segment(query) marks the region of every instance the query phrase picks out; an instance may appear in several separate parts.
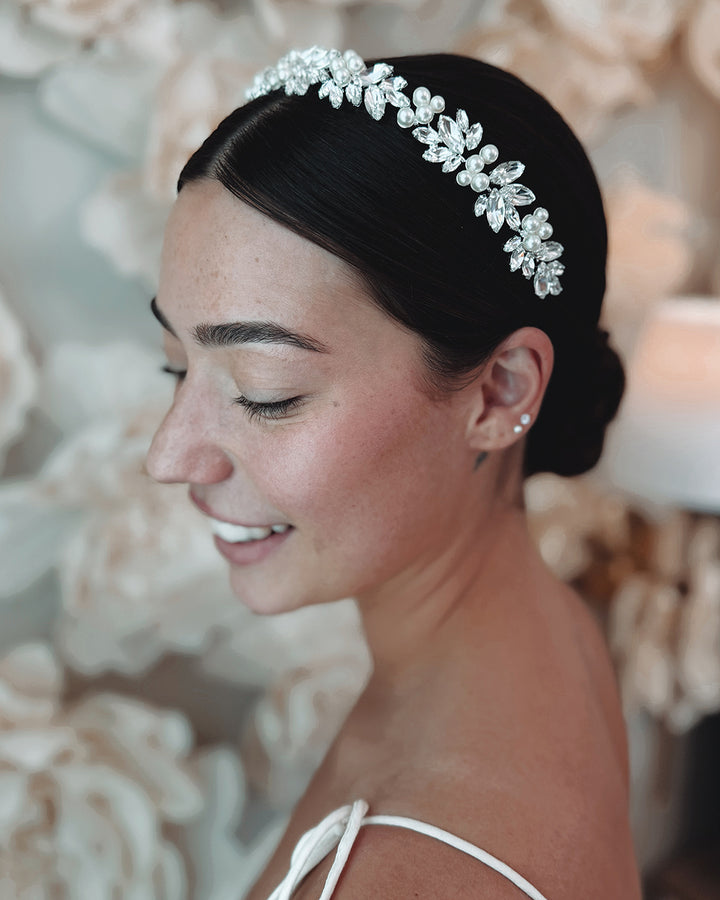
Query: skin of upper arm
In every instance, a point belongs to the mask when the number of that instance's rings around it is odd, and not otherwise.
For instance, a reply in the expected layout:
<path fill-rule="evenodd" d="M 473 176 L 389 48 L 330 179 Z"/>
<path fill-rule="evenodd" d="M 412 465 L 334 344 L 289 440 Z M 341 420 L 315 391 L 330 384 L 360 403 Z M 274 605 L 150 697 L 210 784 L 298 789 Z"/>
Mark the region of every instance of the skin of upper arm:
<path fill-rule="evenodd" d="M 522 894 L 518 887 L 487 865 L 435 839 L 400 828 L 368 825 L 361 830 L 333 895 L 333 900 L 440 900 L 517 900 Z M 316 900 L 320 897 L 335 854 L 334 850 L 323 863 L 310 873 L 293 895 L 293 900 Z"/>

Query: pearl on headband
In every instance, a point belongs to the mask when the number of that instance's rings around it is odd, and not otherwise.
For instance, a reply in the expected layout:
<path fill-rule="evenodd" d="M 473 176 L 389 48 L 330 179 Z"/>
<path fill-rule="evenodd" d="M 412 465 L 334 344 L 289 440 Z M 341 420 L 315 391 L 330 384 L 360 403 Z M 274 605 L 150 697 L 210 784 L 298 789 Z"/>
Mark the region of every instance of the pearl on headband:
<path fill-rule="evenodd" d="M 486 173 L 484 167 L 498 162 L 499 150 L 492 142 L 481 146 L 483 128 L 480 123 L 470 124 L 466 111 L 458 109 L 454 119 L 444 114 L 446 100 L 423 86 L 416 88 L 411 99 L 402 92 L 407 85 L 405 78 L 393 74 L 393 67 L 386 63 L 377 63 L 370 70 L 357 52 L 313 47 L 306 50 L 292 50 L 275 65 L 260 72 L 246 93 L 249 100 L 283 88 L 287 94 L 305 95 L 312 85 L 319 84 L 319 98 L 328 98 L 333 108 L 339 108 L 345 99 L 358 108 L 362 103 L 375 121 L 382 118 L 388 105 L 397 108 L 397 124 L 404 129 L 413 128 L 412 135 L 428 147 L 423 153 L 424 160 L 441 164 L 444 173 L 456 172 L 456 183 L 477 193 L 473 210 L 477 217 L 485 216 L 492 230 L 497 233 L 505 223 L 517 234 L 505 242 L 503 249 L 510 254 L 510 271 L 520 270 L 526 279 L 533 279 L 534 293 L 540 298 L 561 293 L 560 277 L 565 267 L 559 260 L 564 248 L 559 242 L 549 240 L 553 233 L 547 209 L 539 207 L 521 219 L 517 208 L 535 203 L 535 194 L 524 185 L 515 183 L 525 170 L 525 165 L 518 160 L 502 162 Z M 437 115 L 436 127 L 430 126 Z"/>

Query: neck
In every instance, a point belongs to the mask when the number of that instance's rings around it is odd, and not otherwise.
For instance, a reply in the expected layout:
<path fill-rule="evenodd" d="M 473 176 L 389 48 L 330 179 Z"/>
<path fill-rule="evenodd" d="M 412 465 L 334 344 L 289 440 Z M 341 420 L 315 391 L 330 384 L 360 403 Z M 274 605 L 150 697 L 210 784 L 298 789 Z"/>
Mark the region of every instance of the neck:
<path fill-rule="evenodd" d="M 426 566 L 403 575 L 372 595 L 358 598 L 366 637 L 374 662 L 373 682 L 395 696 L 428 677 L 436 678 L 439 666 L 458 663 L 465 649 L 475 658 L 485 646 L 497 645 L 502 634 L 509 635 L 536 593 L 539 577 L 548 578 L 549 574 L 528 532 L 524 509 L 507 505 L 501 513 L 494 511 L 481 531 L 460 535 Z"/>

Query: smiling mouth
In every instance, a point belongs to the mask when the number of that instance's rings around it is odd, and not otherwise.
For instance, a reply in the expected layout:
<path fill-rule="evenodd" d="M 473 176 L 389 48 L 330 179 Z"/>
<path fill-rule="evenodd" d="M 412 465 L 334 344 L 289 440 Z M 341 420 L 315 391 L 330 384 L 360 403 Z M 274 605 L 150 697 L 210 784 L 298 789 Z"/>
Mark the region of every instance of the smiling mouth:
<path fill-rule="evenodd" d="M 247 526 L 230 523 L 209 517 L 212 533 L 227 543 L 246 543 L 267 539 L 272 533 L 283 534 L 292 527 L 288 524 L 277 524 L 269 526 Z"/>

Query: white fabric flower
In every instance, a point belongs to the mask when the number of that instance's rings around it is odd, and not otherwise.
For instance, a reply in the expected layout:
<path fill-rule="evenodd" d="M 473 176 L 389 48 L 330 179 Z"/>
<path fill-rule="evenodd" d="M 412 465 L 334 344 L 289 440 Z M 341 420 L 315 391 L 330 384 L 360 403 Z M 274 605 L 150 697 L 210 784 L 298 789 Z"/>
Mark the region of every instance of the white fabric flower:
<path fill-rule="evenodd" d="M 71 60 L 56 66 L 40 81 L 38 93 L 44 112 L 81 140 L 130 165 L 142 157 L 147 136 L 149 116 L 154 104 L 157 86 L 175 51 L 171 46 L 162 46 L 173 41 L 158 40 L 156 51 L 144 57 L 112 40 L 99 43 Z"/>
<path fill-rule="evenodd" d="M 594 51 L 606 57 L 623 57 L 644 61 L 653 61 L 662 54 L 678 28 L 683 22 L 690 3 L 686 0 L 572 0 L 540 0 L 558 29 L 569 33 L 590 51 Z"/>
<path fill-rule="evenodd" d="M 567 479 L 548 473 L 541 473 L 528 478 L 523 486 L 530 531 L 545 562 L 559 578 L 569 581 L 581 574 L 592 561 L 593 555 L 589 541 L 590 537 L 597 537 L 611 546 L 621 546 L 628 538 L 628 508 L 626 502 L 602 489 L 594 487 L 588 478 Z"/>
<path fill-rule="evenodd" d="M 717 651 L 720 640 L 720 525 L 714 517 L 703 517 L 695 521 L 688 514 L 677 511 L 668 514 L 656 523 L 648 568 L 626 578 L 612 600 L 608 626 L 609 643 L 616 663 L 625 713 L 629 717 L 639 709 L 648 710 L 674 733 L 685 733 L 704 717 L 720 710 L 720 662 Z"/>
<path fill-rule="evenodd" d="M 31 21 L 39 25 L 66 35 L 86 40 L 126 27 L 137 16 L 142 14 L 142 8 L 152 5 L 153 1 L 141 0 L 16 0 L 19 6 L 26 11 Z"/>
<path fill-rule="evenodd" d="M 287 824 L 285 817 L 277 815 L 246 843 L 239 843 L 236 835 L 245 806 L 245 783 L 237 755 L 226 746 L 204 749 L 197 754 L 196 764 L 206 801 L 206 807 L 202 814 L 183 827 L 183 845 L 192 861 L 194 897 L 204 900 L 241 900 L 258 878 L 278 844 Z"/>
<path fill-rule="evenodd" d="M 608 255 L 607 290 L 603 305 L 602 324 L 612 332 L 615 343 L 629 355 L 637 328 L 643 320 L 650 305 L 681 290 L 692 270 L 694 255 L 690 231 L 691 214 L 687 205 L 679 198 L 652 188 L 629 170 L 622 170 L 609 185 L 605 193 L 606 212 L 608 223 Z"/>
<path fill-rule="evenodd" d="M 189 3 L 180 7 L 176 22 L 176 53 L 157 84 L 148 127 L 142 174 L 143 191 L 154 201 L 169 205 L 174 198 L 177 179 L 186 161 L 226 115 L 245 102 L 245 91 L 255 73 L 269 62 L 274 50 L 261 33 L 256 18 L 245 12 L 221 18 L 205 5 Z"/>
<path fill-rule="evenodd" d="M 13 484 L 0 491 L 0 563 L 4 571 L 4 590 L 20 590 L 51 565 L 57 566 L 62 591 L 60 617 L 55 629 L 58 646 L 74 667 L 89 674 L 114 669 L 128 673 L 140 673 L 168 651 L 199 653 L 215 629 L 238 616 L 239 605 L 227 582 L 226 567 L 214 547 L 206 519 L 189 502 L 185 487 L 154 484 L 142 467 L 151 436 L 170 401 L 171 381 L 159 372 L 159 356 L 129 344 L 94 347 L 60 345 L 48 359 L 43 396 L 48 412 L 58 427 L 73 434 L 52 453 L 37 477 L 23 484 Z"/>
<path fill-rule="evenodd" d="M 277 808 L 289 811 L 301 796 L 363 688 L 369 674 L 369 660 L 358 653 L 318 659 L 311 666 L 288 671 L 284 676 L 273 682 L 256 707 L 251 725 L 245 737 L 243 757 L 249 776 L 266 794 L 268 801 Z"/>
<path fill-rule="evenodd" d="M 142 173 L 119 173 L 110 177 L 86 202 L 81 214 L 81 234 L 88 244 L 106 255 L 124 276 L 141 278 L 150 290 L 154 290 L 158 281 L 163 232 L 170 210 L 170 204 L 166 199 L 159 201 L 150 196 L 143 189 Z"/>
<path fill-rule="evenodd" d="M 177 179 L 184 164 L 227 114 L 245 102 L 244 92 L 257 68 L 244 61 L 222 58 L 208 59 L 197 56 L 183 56 L 168 69 L 158 87 L 155 114 L 152 119 L 146 152 L 146 162 L 143 173 L 143 186 L 150 198 L 170 204 L 175 196 Z"/>
<path fill-rule="evenodd" d="M 686 35 L 686 55 L 698 78 L 705 87 L 716 99 L 720 100 L 720 0 L 705 0 L 697 4 L 689 23 Z"/>
<path fill-rule="evenodd" d="M 364 639 L 360 616 L 355 602 L 349 598 L 333 603 L 308 606 L 289 613 L 267 617 L 252 615 L 236 620 L 232 627 L 225 628 L 202 658 L 202 665 L 207 674 L 230 682 L 263 687 L 275 683 L 290 672 L 326 665 L 327 660 L 352 660 L 358 671 L 367 672 L 370 664 L 369 652 Z"/>
<path fill-rule="evenodd" d="M 56 63 L 69 59 L 80 50 L 80 41 L 74 37 L 58 33 L 53 29 L 42 26 L 32 21 L 24 5 L 17 0 L 0 0 L 0 72 L 17 77 L 35 77 Z"/>
<path fill-rule="evenodd" d="M 2 469 L 7 447 L 22 433 L 27 414 L 36 396 L 37 386 L 36 368 L 28 349 L 25 336 L 18 320 L 6 304 L 0 292 L 0 472 Z"/>
<path fill-rule="evenodd" d="M 20 645 L 0 661 L 0 820 L 0 894 L 22 900 L 52 897 L 91 897 L 95 900 L 151 898 L 179 900 L 187 895 L 186 867 L 177 849 L 163 834 L 167 825 L 181 825 L 199 815 L 204 799 L 191 761 L 192 737 L 187 721 L 180 713 L 157 710 L 142 701 L 106 694 L 95 694 L 63 709 L 60 700 L 62 679 L 59 667 L 47 645 L 38 644 Z"/>
<path fill-rule="evenodd" d="M 44 109 L 83 138 L 134 161 L 138 168 L 114 174 L 87 199 L 81 214 L 81 233 L 87 242 L 108 257 L 123 275 L 142 278 L 151 290 L 156 286 L 163 230 L 175 192 L 176 181 L 186 160 L 224 117 L 245 100 L 244 92 L 256 71 L 268 63 L 274 52 L 258 31 L 257 22 L 247 13 L 220 17 L 204 4 L 185 2 L 174 7 L 166 28 L 157 28 L 154 47 L 141 48 L 126 41 L 104 42 L 82 57 L 54 71 L 41 87 Z"/>
<path fill-rule="evenodd" d="M 267 39 L 278 48 L 286 49 L 288 45 L 300 48 L 314 45 L 328 47 L 342 47 L 345 42 L 345 16 L 342 7 L 344 3 L 316 5 L 300 0 L 252 0 L 256 17 Z"/>
<path fill-rule="evenodd" d="M 298 798 L 368 679 L 372 662 L 363 635 L 358 609 L 354 601 L 346 599 L 336 603 L 305 607 L 291 613 L 269 617 L 245 616 L 220 632 L 216 642 L 202 657 L 202 668 L 210 675 L 237 683 L 264 688 L 244 737 L 242 755 L 248 776 L 266 795 L 275 808 L 289 810 Z"/>
<path fill-rule="evenodd" d="M 667 45 L 682 21 L 686 4 L 662 0 L 631 3 L 620 0 L 610 3 L 588 0 L 572 4 L 559 0 L 534 0 L 520 5 L 504 0 L 482 5 L 477 18 L 477 25 L 461 38 L 459 50 L 514 72 L 547 97 L 585 140 L 597 134 L 612 113 L 625 106 L 648 103 L 652 97 L 643 65 L 656 58 Z"/>

